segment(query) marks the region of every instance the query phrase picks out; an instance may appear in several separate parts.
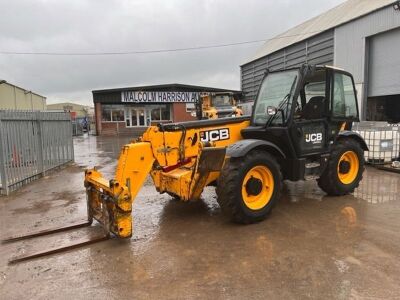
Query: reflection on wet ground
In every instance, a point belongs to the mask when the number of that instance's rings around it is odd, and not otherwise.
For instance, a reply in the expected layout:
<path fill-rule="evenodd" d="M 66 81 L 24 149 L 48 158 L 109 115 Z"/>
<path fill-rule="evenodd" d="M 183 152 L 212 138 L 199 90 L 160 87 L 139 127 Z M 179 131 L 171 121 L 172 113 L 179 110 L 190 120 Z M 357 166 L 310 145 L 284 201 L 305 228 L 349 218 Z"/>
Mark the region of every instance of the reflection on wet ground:
<path fill-rule="evenodd" d="M 353 195 L 342 197 L 327 197 L 314 182 L 285 182 L 283 196 L 267 220 L 258 224 L 243 226 L 230 223 L 221 215 L 213 187 L 206 188 L 200 202 L 179 203 L 167 195 L 157 193 L 150 180 L 143 186 L 134 204 L 134 237 L 129 240 L 111 240 L 69 252 L 12 266 L 6 265 L 6 260 L 13 255 L 45 248 L 54 244 L 67 243 L 93 234 L 101 228 L 90 228 L 36 240 L 0 246 L 0 290 L 2 299 L 26 298 L 28 293 L 31 299 L 139 298 L 174 299 L 178 298 L 245 299 L 249 298 L 296 299 L 303 298 L 326 299 L 399 299 L 400 257 L 400 194 L 400 175 L 377 170 L 368 167 L 360 186 Z M 1 236 L 68 224 L 85 218 L 85 197 L 83 185 L 83 167 L 97 165 L 108 178 L 112 177 L 120 149 L 129 139 L 85 137 L 75 139 L 75 165 L 28 185 L 10 196 L 0 198 Z"/>

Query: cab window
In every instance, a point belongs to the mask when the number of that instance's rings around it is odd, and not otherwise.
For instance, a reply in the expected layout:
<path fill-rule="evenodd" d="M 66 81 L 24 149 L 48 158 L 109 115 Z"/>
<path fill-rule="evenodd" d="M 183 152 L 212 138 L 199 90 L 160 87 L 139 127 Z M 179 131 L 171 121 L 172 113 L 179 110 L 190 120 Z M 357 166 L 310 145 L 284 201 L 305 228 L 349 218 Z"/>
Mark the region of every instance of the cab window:
<path fill-rule="evenodd" d="M 326 74 L 326 70 L 317 70 L 305 78 L 304 83 L 299 95 L 296 105 L 294 120 L 311 120 L 320 119 L 326 116 Z"/>
<path fill-rule="evenodd" d="M 332 116 L 338 118 L 357 118 L 357 107 L 356 98 L 354 90 L 353 83 L 351 77 L 345 74 L 338 73 L 334 73 L 332 95 L 332 105 L 331 109 L 332 111 Z"/>
<path fill-rule="evenodd" d="M 267 124 L 270 126 L 281 126 L 287 122 L 291 108 L 293 92 L 297 82 L 298 74 L 298 70 L 288 70 L 280 72 L 268 74 L 264 79 L 261 85 L 255 104 L 253 119 L 254 124 L 258 126 Z M 279 112 L 274 115 L 270 115 L 267 113 L 269 107 L 273 107 Z"/>

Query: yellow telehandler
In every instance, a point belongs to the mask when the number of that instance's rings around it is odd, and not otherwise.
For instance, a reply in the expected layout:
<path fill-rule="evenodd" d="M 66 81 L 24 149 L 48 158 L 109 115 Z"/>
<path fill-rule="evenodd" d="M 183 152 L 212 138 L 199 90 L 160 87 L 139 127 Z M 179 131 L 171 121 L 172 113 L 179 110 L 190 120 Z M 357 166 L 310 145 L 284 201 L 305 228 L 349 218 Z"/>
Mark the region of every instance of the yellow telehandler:
<path fill-rule="evenodd" d="M 304 65 L 299 68 L 274 72 L 267 72 L 260 86 L 251 116 L 194 121 L 153 126 L 148 128 L 141 138 L 122 147 L 114 179 L 105 179 L 97 169 L 86 169 L 84 184 L 86 188 L 88 212 L 88 226 L 94 218 L 103 226 L 107 234 L 121 238 L 129 238 L 132 234 L 132 204 L 147 176 L 151 176 L 158 192 L 168 194 L 183 201 L 198 200 L 207 185 L 216 185 L 217 200 L 223 212 L 233 221 L 246 224 L 258 222 L 266 218 L 279 198 L 283 180 L 317 180 L 319 187 L 329 195 L 343 195 L 353 192 L 362 178 L 364 167 L 364 152 L 369 149 L 361 136 L 351 130 L 352 122 L 359 121 L 359 114 L 356 93 L 352 76 L 343 70 L 327 66 Z M 40 256 L 49 253 L 44 252 L 32 257 Z M 21 261 L 33 255 L 15 260 Z"/>
<path fill-rule="evenodd" d="M 200 107 L 200 109 L 196 109 L 196 112 L 199 112 L 199 119 L 215 119 L 227 117 L 238 117 L 243 116 L 243 111 L 237 106 L 236 101 L 232 92 L 220 92 L 216 93 L 209 93 L 201 96 L 198 104 Z"/>

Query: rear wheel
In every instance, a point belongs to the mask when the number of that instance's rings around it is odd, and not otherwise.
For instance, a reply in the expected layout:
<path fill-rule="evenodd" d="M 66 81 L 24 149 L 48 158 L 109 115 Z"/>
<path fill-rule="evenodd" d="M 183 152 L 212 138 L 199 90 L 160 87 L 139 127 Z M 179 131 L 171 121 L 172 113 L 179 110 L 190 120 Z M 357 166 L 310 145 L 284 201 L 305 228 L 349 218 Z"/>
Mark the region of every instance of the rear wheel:
<path fill-rule="evenodd" d="M 348 138 L 339 141 L 334 147 L 331 153 L 330 159 L 324 172 L 318 180 L 318 186 L 329 195 L 344 195 L 352 192 L 358 187 L 363 175 L 364 167 L 364 159 L 363 150 L 358 142 L 352 139 Z"/>
<path fill-rule="evenodd" d="M 230 217 L 230 219 L 236 222 L 245 224 L 258 222 L 266 218 L 279 197 L 282 184 L 282 178 L 279 166 L 274 157 L 267 152 L 255 150 L 241 158 L 232 159 L 224 165 L 219 178 L 216 191 L 218 196 L 217 200 L 221 207 L 222 211 Z"/>

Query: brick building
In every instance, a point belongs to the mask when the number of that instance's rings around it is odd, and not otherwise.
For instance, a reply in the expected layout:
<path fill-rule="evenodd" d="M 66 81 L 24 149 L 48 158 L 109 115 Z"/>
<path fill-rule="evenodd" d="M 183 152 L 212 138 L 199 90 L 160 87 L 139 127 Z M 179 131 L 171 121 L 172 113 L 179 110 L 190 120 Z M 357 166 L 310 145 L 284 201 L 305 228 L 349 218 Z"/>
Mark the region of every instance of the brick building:
<path fill-rule="evenodd" d="M 177 122 L 193 120 L 196 118 L 192 114 L 195 109 L 195 103 L 200 100 L 201 93 L 222 92 L 229 92 L 240 93 L 240 91 L 180 84 L 166 84 L 164 85 L 159 85 L 132 87 L 92 91 L 95 109 L 96 131 L 98 135 L 127 135 L 138 136 L 142 134 L 148 126 L 160 123 Z"/>

